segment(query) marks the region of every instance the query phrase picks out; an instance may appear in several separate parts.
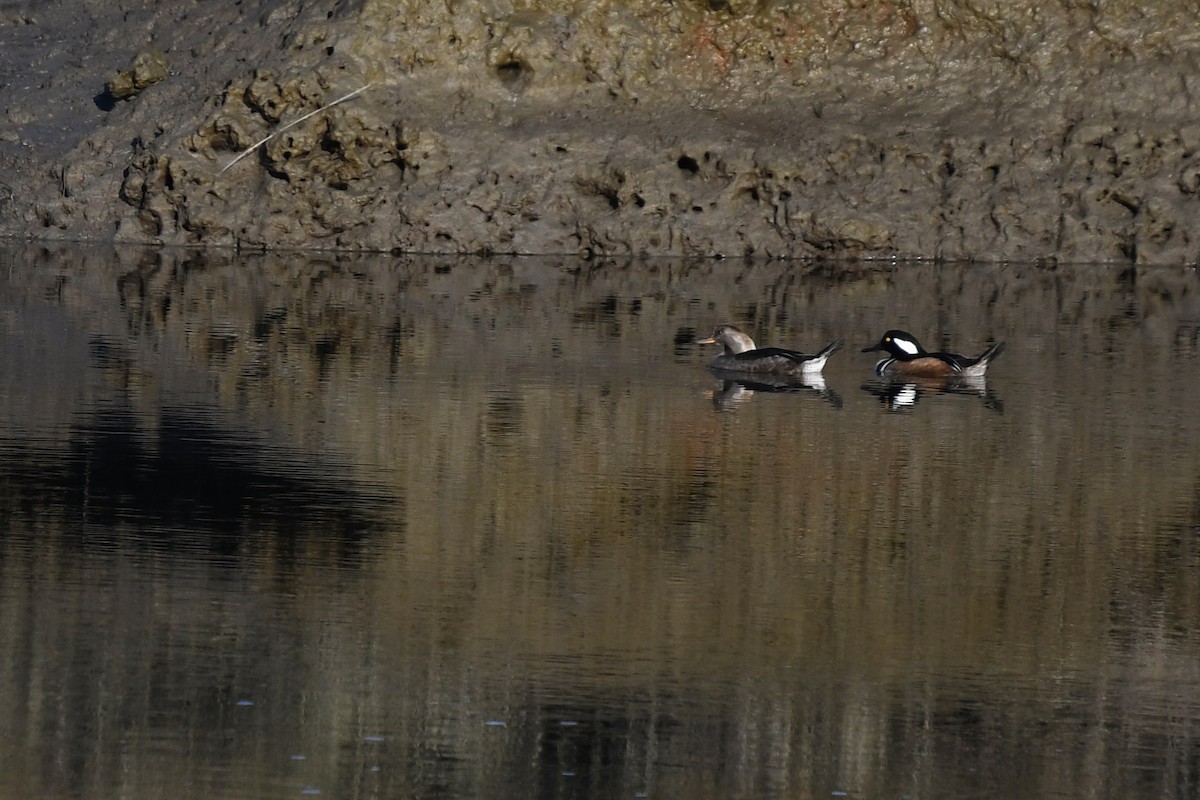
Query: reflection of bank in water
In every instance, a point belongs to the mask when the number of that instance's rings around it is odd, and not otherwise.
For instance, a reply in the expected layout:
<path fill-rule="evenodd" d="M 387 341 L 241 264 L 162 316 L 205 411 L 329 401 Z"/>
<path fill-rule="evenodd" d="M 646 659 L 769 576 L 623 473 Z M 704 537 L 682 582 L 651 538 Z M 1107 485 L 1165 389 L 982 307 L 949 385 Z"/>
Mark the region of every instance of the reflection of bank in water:
<path fill-rule="evenodd" d="M 985 377 L 950 376 L 941 378 L 874 379 L 865 383 L 860 388 L 877 397 L 889 411 L 903 411 L 915 407 L 924 394 L 946 394 L 974 396 L 982 400 L 986 408 L 997 413 L 1004 413 L 1004 403 L 988 385 Z"/>

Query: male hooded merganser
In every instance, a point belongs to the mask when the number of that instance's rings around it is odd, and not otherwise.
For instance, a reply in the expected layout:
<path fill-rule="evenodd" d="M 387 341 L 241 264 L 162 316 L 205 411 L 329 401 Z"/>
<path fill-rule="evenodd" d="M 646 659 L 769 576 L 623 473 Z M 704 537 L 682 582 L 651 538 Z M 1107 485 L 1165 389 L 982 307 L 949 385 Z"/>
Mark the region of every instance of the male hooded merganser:
<path fill-rule="evenodd" d="M 797 351 L 774 347 L 758 348 L 750 337 L 734 325 L 722 324 L 715 329 L 711 337 L 697 340 L 697 344 L 721 344 L 725 350 L 709 364 L 710 369 L 728 372 L 783 376 L 799 376 L 820 374 L 828 357 L 842 347 L 843 339 L 837 339 L 815 354 L 805 354 Z"/>
<path fill-rule="evenodd" d="M 974 378 L 983 377 L 990 362 L 1002 352 L 1005 346 L 1003 342 L 996 343 L 976 358 L 955 354 L 938 352 L 928 353 L 911 334 L 900 330 L 888 330 L 876 344 L 863 348 L 862 352 L 884 351 L 890 356 L 877 362 L 874 368 L 875 374 L 881 376 L 905 376 L 935 378 L 953 377 Z"/>

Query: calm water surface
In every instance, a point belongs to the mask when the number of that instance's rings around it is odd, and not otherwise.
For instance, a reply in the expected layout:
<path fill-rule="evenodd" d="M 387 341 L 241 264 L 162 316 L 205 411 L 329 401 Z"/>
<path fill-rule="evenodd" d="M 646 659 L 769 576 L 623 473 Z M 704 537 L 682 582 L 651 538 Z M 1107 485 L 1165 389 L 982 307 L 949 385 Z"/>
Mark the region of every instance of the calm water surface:
<path fill-rule="evenodd" d="M 60 249 L 0 251 L 0 795 L 27 798 L 476 798 L 862 798 L 1191 797 L 1200 792 L 1200 284 L 1190 268 L 890 265 L 840 268 L 774 265 L 285 257 Z M 725 385 L 708 373 L 696 337 L 727 321 L 743 325 L 762 343 L 811 350 L 844 336 L 820 386 L 780 394 Z M 985 385 L 963 392 L 877 385 L 863 347 L 889 327 L 908 328 L 931 348 L 976 353 L 997 339 L 1009 343 Z"/>

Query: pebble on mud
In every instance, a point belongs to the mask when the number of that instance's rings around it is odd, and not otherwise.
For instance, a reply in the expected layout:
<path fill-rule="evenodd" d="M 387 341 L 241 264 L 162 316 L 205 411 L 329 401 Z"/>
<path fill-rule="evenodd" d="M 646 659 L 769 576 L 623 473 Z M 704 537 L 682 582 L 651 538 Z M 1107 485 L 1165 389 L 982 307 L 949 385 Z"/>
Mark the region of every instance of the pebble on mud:
<path fill-rule="evenodd" d="M 127 99 L 137 95 L 146 88 L 166 78 L 168 74 L 169 63 L 165 55 L 158 48 L 140 52 L 135 58 L 130 68 L 121 72 L 107 82 L 106 89 L 113 98 L 118 100 Z"/>

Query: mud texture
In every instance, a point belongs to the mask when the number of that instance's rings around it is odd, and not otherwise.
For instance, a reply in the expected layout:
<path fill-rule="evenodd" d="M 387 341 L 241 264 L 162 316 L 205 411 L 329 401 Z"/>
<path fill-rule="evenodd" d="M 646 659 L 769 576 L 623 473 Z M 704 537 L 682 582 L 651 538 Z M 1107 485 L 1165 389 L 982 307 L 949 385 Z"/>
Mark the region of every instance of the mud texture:
<path fill-rule="evenodd" d="M 1196 263 L 1200 251 L 1200 2 L 1165 0 L 1135 2 L 927 0 L 543 0 L 268 0 L 254 3 L 201 0 L 48 0 L 0 6 L 0 234 L 41 238 L 114 240 L 170 244 L 420 251 L 802 257 L 835 256 Z M 159 81 L 136 80 L 137 58 L 160 52 L 170 71 Z M 122 100 L 105 87 L 124 73 L 137 88 Z M 365 91 L 309 117 L 304 116 L 364 86 Z"/>

